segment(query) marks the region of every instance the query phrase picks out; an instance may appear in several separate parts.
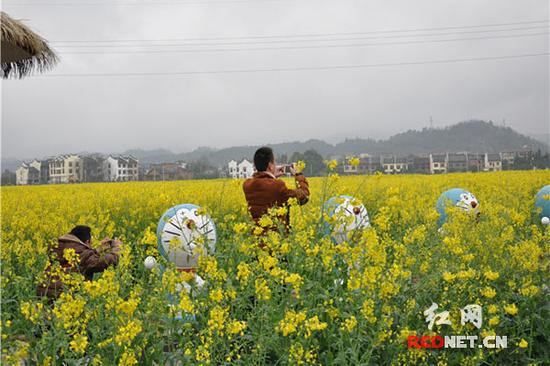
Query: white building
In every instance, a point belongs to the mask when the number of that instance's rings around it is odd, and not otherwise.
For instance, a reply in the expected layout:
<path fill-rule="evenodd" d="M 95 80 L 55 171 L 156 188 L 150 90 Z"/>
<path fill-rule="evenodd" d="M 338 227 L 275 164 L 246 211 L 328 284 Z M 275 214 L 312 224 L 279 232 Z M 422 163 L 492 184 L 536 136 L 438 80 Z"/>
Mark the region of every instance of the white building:
<path fill-rule="evenodd" d="M 407 172 L 408 168 L 408 164 L 407 159 L 403 157 L 389 156 L 381 156 L 381 163 L 384 174 L 401 174 Z"/>
<path fill-rule="evenodd" d="M 238 164 L 235 160 L 231 160 L 228 164 L 228 173 L 229 177 L 233 178 L 237 178 L 237 168 Z"/>
<path fill-rule="evenodd" d="M 34 163 L 38 162 L 36 160 L 30 163 L 23 162 L 21 166 L 16 170 L 16 185 L 25 185 L 40 184 L 40 161 L 37 167 Z"/>
<path fill-rule="evenodd" d="M 430 159 L 430 173 L 433 174 L 442 174 L 447 173 L 448 163 L 448 157 L 446 153 L 444 154 L 431 154 L 429 155 Z"/>
<path fill-rule="evenodd" d="M 231 178 L 249 178 L 253 176 L 254 170 L 254 165 L 246 159 L 243 159 L 239 164 L 235 160 L 231 160 L 228 164 L 228 173 Z"/>
<path fill-rule="evenodd" d="M 138 180 L 138 175 L 139 163 L 137 159 L 133 157 L 129 156 L 114 156 L 110 155 L 103 161 L 103 172 L 105 181 L 134 181 Z"/>
<path fill-rule="evenodd" d="M 73 154 L 69 154 L 65 155 L 61 155 L 49 160 L 49 183 L 73 183 L 82 181 L 83 173 L 83 164 L 82 159 L 79 155 Z"/>
<path fill-rule="evenodd" d="M 501 171 L 502 169 L 502 160 L 500 154 L 496 153 L 486 153 L 484 157 L 484 171 Z"/>
<path fill-rule="evenodd" d="M 47 160 L 41 161 L 36 159 L 30 162 L 23 162 L 21 166 L 16 170 L 16 184 L 19 185 L 44 184 L 48 184 L 49 168 Z"/>

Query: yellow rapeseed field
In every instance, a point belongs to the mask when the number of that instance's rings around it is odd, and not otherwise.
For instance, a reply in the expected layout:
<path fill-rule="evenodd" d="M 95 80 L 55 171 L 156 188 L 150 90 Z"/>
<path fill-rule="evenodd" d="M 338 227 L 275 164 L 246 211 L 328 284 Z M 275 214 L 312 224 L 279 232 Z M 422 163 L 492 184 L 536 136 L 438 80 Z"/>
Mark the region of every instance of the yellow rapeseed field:
<path fill-rule="evenodd" d="M 211 364 L 427 365 L 536 365 L 549 364 L 549 229 L 542 226 L 534 208 L 534 194 L 550 181 L 548 171 L 471 173 L 431 176 L 409 175 L 311 178 L 312 195 L 308 205 L 291 207 L 292 230 L 287 234 L 270 233 L 264 240 L 255 236 L 242 191 L 242 180 L 106 183 L 2 188 L 1 309 L 2 364 L 35 364 L 126 365 Z M 203 207 L 216 223 L 218 238 L 215 252 L 201 258 L 198 273 L 207 282 L 203 290 L 194 295 L 174 296 L 177 285 L 190 274 L 175 271 L 158 253 L 155 233 L 159 218 L 171 205 L 193 203 Z M 69 288 L 54 304 L 35 295 L 48 263 L 47 246 L 78 223 L 92 226 L 94 244 L 106 236 L 119 238 L 125 243 L 119 264 L 86 283 L 78 274 L 65 279 Z M 324 201 L 341 194 L 355 196 L 367 207 L 372 225 L 346 242 L 335 244 L 325 232 L 321 211 Z M 408 335 L 448 335 L 507 336 L 507 349 L 408 349 Z M 441 192 L 457 186 L 474 193 L 480 203 L 481 216 L 476 220 L 467 214 L 450 212 L 448 222 L 438 231 L 435 203 Z M 475 303 L 483 308 L 483 326 L 479 329 L 468 323 L 461 326 L 461 307 Z M 424 311 L 434 303 L 449 314 L 450 325 L 440 324 L 429 330 Z M 165 267 L 162 277 L 159 269 L 146 270 L 142 261 L 150 254 Z M 174 318 L 177 312 L 184 313 L 185 322 Z M 258 246 L 260 239 L 268 245 Z"/>

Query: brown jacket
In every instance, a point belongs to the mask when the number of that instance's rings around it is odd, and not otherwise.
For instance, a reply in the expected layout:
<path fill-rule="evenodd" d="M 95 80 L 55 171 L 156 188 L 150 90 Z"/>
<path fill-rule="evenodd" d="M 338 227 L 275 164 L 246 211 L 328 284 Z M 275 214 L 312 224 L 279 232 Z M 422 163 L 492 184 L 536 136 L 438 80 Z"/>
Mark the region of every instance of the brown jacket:
<path fill-rule="evenodd" d="M 307 203 L 310 194 L 308 182 L 304 176 L 300 174 L 296 175 L 295 178 L 298 188 L 294 189 L 287 188 L 283 180 L 278 179 L 269 172 L 255 172 L 253 177 L 246 180 L 243 184 L 243 188 L 249 211 L 254 220 L 258 221 L 262 215 L 266 214 L 271 207 L 280 207 L 286 205 L 290 198 L 296 198 L 300 205 Z M 280 218 L 287 227 L 289 223 L 289 213 Z"/>
<path fill-rule="evenodd" d="M 79 272 L 84 276 L 86 280 L 92 280 L 94 273 L 102 271 L 111 265 L 117 266 L 118 260 L 118 253 L 101 253 L 91 247 L 72 234 L 67 234 L 59 237 L 57 246 L 49 248 L 51 263 L 58 262 L 65 272 Z M 46 278 L 47 283 L 38 285 L 38 294 L 41 296 L 47 296 L 51 298 L 57 298 L 62 291 L 63 284 L 57 276 L 49 275 Z M 74 249 L 79 258 L 78 266 L 71 266 L 64 257 L 64 249 Z M 109 245 L 107 239 L 101 242 L 103 248 Z M 50 267 L 45 271 L 50 272 Z"/>

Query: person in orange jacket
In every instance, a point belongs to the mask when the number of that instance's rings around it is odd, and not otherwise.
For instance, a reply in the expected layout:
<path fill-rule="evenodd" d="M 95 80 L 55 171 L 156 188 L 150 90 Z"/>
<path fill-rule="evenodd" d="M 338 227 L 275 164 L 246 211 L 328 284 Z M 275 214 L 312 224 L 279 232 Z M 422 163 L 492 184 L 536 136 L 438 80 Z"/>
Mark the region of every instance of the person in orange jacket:
<path fill-rule="evenodd" d="M 294 176 L 297 188 L 293 189 L 288 188 L 283 180 L 277 178 L 284 174 L 283 167 L 277 167 L 274 154 L 272 149 L 268 147 L 261 147 L 254 153 L 254 164 L 256 171 L 251 178 L 247 179 L 243 184 L 243 189 L 250 213 L 255 222 L 258 222 L 261 217 L 267 213 L 270 208 L 286 207 L 290 198 L 295 198 L 300 205 L 307 203 L 310 195 L 309 186 L 308 182 L 304 175 L 295 171 L 293 166 L 290 167 L 290 172 Z M 289 224 L 289 210 L 287 208 L 286 215 L 279 217 L 288 230 Z"/>

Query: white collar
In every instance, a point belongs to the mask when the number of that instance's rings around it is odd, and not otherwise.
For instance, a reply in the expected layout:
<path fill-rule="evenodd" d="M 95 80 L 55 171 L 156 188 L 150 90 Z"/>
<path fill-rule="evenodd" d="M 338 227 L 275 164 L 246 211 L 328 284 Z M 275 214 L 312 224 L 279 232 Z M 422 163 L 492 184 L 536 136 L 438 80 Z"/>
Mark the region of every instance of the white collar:
<path fill-rule="evenodd" d="M 275 175 L 270 172 L 266 171 L 264 172 L 273 178 L 276 179 L 277 179 Z"/>

